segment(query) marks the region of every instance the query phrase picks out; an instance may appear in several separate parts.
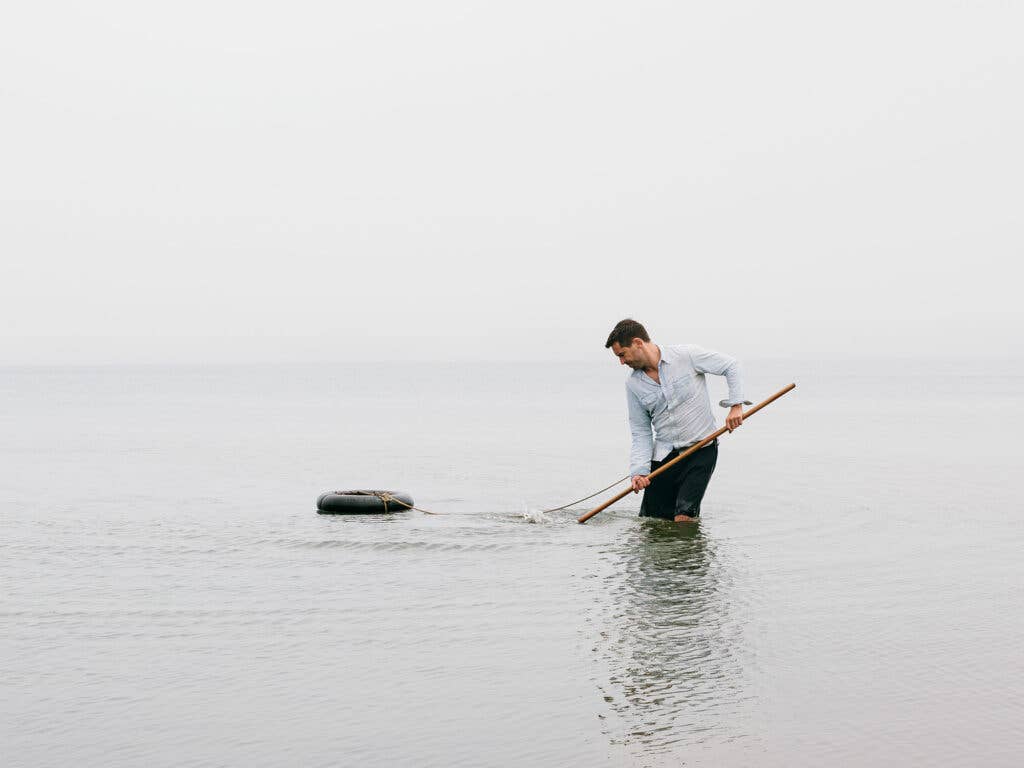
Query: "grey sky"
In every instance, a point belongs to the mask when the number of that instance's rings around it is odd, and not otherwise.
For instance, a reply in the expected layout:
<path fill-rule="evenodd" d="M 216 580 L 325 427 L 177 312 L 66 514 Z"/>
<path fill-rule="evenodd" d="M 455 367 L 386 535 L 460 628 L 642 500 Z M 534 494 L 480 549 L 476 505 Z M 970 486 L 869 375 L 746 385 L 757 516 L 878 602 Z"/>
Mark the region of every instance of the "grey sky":
<path fill-rule="evenodd" d="M 1022 254 L 1024 71 L 1022 5 L 1009 2 L 470 3 L 466 2 L 293 3 L 205 2 L 39 2 L 7 6 L 0 21 L 0 363 L 410 358 L 595 358 L 612 323 L 633 314 L 665 342 L 694 342 L 742 355 L 942 354 L 1021 355 L 1022 313 L 1016 294 Z"/>

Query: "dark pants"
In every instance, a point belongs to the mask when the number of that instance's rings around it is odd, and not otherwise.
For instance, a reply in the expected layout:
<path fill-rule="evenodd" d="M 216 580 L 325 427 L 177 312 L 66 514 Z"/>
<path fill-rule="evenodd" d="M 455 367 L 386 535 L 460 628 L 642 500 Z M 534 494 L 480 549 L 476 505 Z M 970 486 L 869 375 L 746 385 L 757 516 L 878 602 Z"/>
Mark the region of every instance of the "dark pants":
<path fill-rule="evenodd" d="M 651 481 L 650 485 L 644 492 L 640 513 L 641 517 L 653 517 L 672 520 L 678 515 L 699 517 L 701 502 L 717 462 L 718 445 L 716 440 L 679 462 Z M 680 451 L 674 448 L 663 460 L 650 462 L 652 472 L 677 456 Z"/>

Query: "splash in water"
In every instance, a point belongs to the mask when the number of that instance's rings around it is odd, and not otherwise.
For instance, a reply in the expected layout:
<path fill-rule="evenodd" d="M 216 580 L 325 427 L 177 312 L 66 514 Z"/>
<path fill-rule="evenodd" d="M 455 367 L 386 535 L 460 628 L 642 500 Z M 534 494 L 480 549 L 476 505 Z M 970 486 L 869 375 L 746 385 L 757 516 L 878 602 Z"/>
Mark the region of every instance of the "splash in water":
<path fill-rule="evenodd" d="M 546 524 L 554 522 L 554 519 L 550 515 L 539 509 L 531 509 L 528 507 L 524 507 L 522 514 L 522 519 L 526 522 L 533 524 Z"/>

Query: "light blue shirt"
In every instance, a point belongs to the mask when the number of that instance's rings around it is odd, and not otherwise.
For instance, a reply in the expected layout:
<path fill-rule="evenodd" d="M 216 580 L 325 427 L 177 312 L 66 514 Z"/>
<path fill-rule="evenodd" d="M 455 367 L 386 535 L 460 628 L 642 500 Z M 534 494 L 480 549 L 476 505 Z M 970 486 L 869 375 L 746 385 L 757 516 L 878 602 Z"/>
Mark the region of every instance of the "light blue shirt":
<path fill-rule="evenodd" d="M 641 370 L 633 370 L 626 380 L 628 417 L 632 440 L 629 472 L 631 476 L 650 474 L 652 459 L 660 461 L 674 448 L 683 448 L 696 444 L 718 428 L 712 411 L 705 375 L 709 373 L 726 377 L 729 397 L 718 404 L 723 407 L 751 403 L 743 398 L 740 365 L 734 358 L 693 345 L 659 346 L 661 357 L 658 367 L 660 385 Z"/>

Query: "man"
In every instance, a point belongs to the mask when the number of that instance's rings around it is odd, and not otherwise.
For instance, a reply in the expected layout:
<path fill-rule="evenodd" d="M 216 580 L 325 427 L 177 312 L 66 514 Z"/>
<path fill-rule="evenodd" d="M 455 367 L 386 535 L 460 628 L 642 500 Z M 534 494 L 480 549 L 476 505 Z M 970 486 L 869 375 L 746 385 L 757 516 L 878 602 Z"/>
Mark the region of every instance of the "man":
<path fill-rule="evenodd" d="M 710 403 L 705 376 L 709 373 L 727 377 L 729 396 L 719 404 L 730 408 L 725 423 L 730 432 L 742 424 L 742 406 L 752 404 L 743 398 L 739 364 L 735 359 L 691 345 L 660 346 L 653 343 L 643 325 L 633 319 L 623 319 L 609 334 L 606 345 L 632 372 L 626 381 L 628 416 L 632 440 L 630 471 L 634 493 L 646 488 L 639 515 L 683 522 L 695 522 L 700 513 L 700 504 L 717 462 L 717 440 L 684 459 L 651 481 L 647 475 L 717 430 Z"/>

